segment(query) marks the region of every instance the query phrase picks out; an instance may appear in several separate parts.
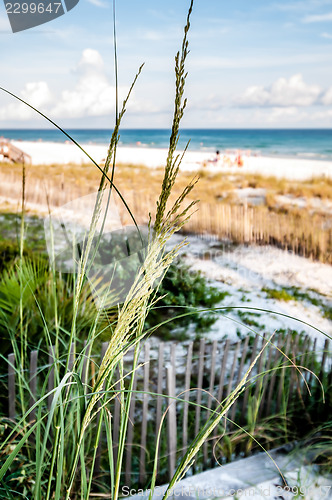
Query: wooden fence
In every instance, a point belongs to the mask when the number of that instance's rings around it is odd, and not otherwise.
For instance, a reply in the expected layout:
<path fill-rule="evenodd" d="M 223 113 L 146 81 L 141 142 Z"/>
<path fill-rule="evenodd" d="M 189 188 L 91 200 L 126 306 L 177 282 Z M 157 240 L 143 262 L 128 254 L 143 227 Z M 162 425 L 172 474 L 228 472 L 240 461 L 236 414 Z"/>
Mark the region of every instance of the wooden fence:
<path fill-rule="evenodd" d="M 246 338 L 234 344 L 228 340 L 208 342 L 203 339 L 188 344 L 145 342 L 139 360 L 142 364 L 136 373 L 133 393 L 129 416 L 130 420 L 126 441 L 125 470 L 123 480 L 124 484 L 144 485 L 151 470 L 158 429 L 164 412 L 168 411 L 160 445 L 159 476 L 163 482 L 169 478 L 188 445 L 217 406 L 217 401 L 223 401 L 237 385 L 260 350 L 266 347 L 252 371 L 245 389 L 227 414 L 228 419 L 223 419 L 204 446 L 195 466 L 197 471 L 215 465 L 214 451 L 222 461 L 222 449 L 214 446 L 218 437 L 224 433 L 224 428 L 230 432 L 236 431 L 238 425 L 245 426 L 251 423 L 248 408 L 257 405 L 257 423 L 270 416 L 289 411 L 294 401 L 305 409 L 310 397 L 306 384 L 309 386 L 316 405 L 321 397 L 321 387 L 314 373 L 318 376 L 326 389 L 332 382 L 331 373 L 332 359 L 331 346 L 327 340 L 324 347 L 317 348 L 317 341 L 307 337 L 281 334 L 273 338 L 273 343 L 266 346 L 267 340 L 258 336 Z M 38 366 L 38 351 L 32 351 L 30 358 L 29 386 L 30 390 L 30 408 L 38 396 L 38 390 L 52 369 L 53 359 L 50 351 L 48 365 Z M 15 354 L 9 354 L 8 374 L 9 418 L 16 419 L 17 394 L 15 375 Z M 116 456 L 120 414 L 120 402 L 116 397 L 110 407 L 112 413 L 114 452 Z M 104 356 L 108 344 L 103 342 L 100 355 L 84 365 L 82 379 L 87 375 L 89 380 L 93 379 L 96 367 Z M 102 458 L 106 450 L 105 430 L 100 439 L 97 463 L 97 474 L 108 474 L 102 471 Z M 130 371 L 131 352 L 125 358 L 125 373 Z M 52 371 L 48 381 L 48 391 L 54 388 L 54 376 Z M 73 347 L 69 370 L 75 365 Z M 28 416 L 31 422 L 36 416 L 34 411 Z M 49 409 L 53 401 L 50 396 L 47 403 Z M 294 368 L 293 363 L 309 370 Z"/>
<path fill-rule="evenodd" d="M 306 211 L 293 213 L 272 212 L 265 206 L 252 206 L 221 203 L 215 202 L 210 204 L 202 202 L 198 205 L 198 209 L 184 227 L 184 231 L 200 235 L 210 235 L 220 240 L 224 240 L 240 244 L 274 245 L 300 255 L 327 263 L 332 264 L 332 225 L 330 216 L 319 214 L 313 215 Z M 70 189 L 65 189 L 64 180 L 59 179 L 35 179 L 31 182 L 26 182 L 26 201 L 28 207 L 41 210 L 46 216 L 48 212 L 48 202 L 52 209 L 89 194 L 89 186 L 77 186 Z M 156 200 L 147 194 L 142 195 L 133 190 L 122 193 L 139 224 L 147 224 L 149 219 L 149 212 L 154 213 Z M 0 180 L 0 196 L 14 200 L 20 200 L 21 194 L 21 181 L 18 173 L 2 173 Z M 118 206 L 124 225 L 133 223 L 120 201 Z"/>

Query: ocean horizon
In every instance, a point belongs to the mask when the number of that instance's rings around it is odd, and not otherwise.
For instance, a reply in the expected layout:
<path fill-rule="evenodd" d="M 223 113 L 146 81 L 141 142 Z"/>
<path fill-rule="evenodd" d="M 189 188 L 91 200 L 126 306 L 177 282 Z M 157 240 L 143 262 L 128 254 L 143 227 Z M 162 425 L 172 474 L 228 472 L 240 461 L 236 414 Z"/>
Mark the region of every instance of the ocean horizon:
<path fill-rule="evenodd" d="M 265 156 L 296 157 L 309 159 L 332 160 L 332 129 L 182 129 L 180 133 L 179 148 L 183 149 L 190 140 L 189 151 L 214 152 L 218 150 L 222 152 L 245 151 L 254 154 Z M 121 129 L 119 146 L 150 148 L 168 148 L 170 131 L 166 129 Z M 59 131 L 55 129 L 0 129 L 0 136 L 10 140 L 25 141 L 37 141 L 63 143 L 68 139 Z M 79 144 L 108 144 L 113 130 L 103 129 L 68 129 L 67 133 L 73 137 Z"/>

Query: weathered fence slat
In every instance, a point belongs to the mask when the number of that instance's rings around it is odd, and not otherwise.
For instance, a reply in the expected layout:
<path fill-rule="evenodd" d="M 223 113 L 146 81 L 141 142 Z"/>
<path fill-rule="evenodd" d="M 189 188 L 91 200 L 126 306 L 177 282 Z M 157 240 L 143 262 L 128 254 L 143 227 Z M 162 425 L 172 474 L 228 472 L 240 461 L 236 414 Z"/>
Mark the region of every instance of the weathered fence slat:
<path fill-rule="evenodd" d="M 95 467 L 95 472 L 97 475 L 100 471 L 100 465 L 102 450 L 102 439 L 100 439 L 98 445 L 96 454 Z M 100 364 L 101 364 L 105 355 L 106 351 L 108 347 L 108 342 L 103 342 L 101 348 Z M 100 412 L 98 412 L 96 424 L 96 428 L 97 426 L 98 428 L 99 420 L 101 416 Z M 103 385 L 102 390 L 104 390 L 105 386 L 106 385 Z M 100 402 L 98 402 L 98 407 L 100 407 Z M 102 429 L 100 435 L 102 438 Z"/>
<path fill-rule="evenodd" d="M 114 468 L 117 462 L 118 452 L 118 440 L 120 424 L 121 396 L 119 391 L 121 387 L 120 384 L 120 377 L 121 377 L 120 373 L 119 364 L 114 371 L 114 375 L 116 379 L 116 383 L 114 386 L 115 394 L 114 405 L 114 409 L 112 422 L 113 426 L 112 440 L 113 446 L 113 452 Z"/>
<path fill-rule="evenodd" d="M 240 348 L 241 342 L 237 342 L 235 348 L 233 357 L 233 361 L 230 374 L 229 377 L 229 381 L 228 383 L 226 397 L 228 397 L 231 393 L 233 389 L 233 385 L 235 372 L 235 369 L 238 362 L 238 356 Z M 227 423 L 230 428 L 232 427 L 232 423 L 228 421 L 227 422 Z M 226 415 L 226 418 L 229 414 L 229 411 Z"/>
<path fill-rule="evenodd" d="M 233 382 L 235 371 L 236 366 L 238 361 L 238 355 L 241 343 L 242 342 L 237 342 L 234 352 L 233 358 L 233 362 L 229 378 L 229 382 L 228 384 L 226 397 L 228 397 L 230 394 L 233 388 Z"/>
<path fill-rule="evenodd" d="M 184 399 L 183 408 L 183 420 L 182 439 L 182 443 L 183 449 L 185 452 L 188 442 L 188 415 L 190 394 L 190 390 L 191 374 L 192 366 L 193 346 L 193 342 L 190 342 L 188 346 L 186 366 L 185 373 L 185 382 L 183 398 Z"/>
<path fill-rule="evenodd" d="M 246 415 L 247 413 L 248 397 L 249 399 L 250 386 L 248 386 L 244 393 L 242 409 L 243 415 Z M 258 342 L 259 337 L 256 334 L 252 348 L 252 352 L 250 360 L 250 365 L 253 363 L 256 357 Z"/>
<path fill-rule="evenodd" d="M 272 398 L 274 393 L 274 389 L 276 381 L 277 373 L 277 367 L 280 360 L 281 354 L 278 349 L 280 349 L 282 345 L 282 339 L 279 339 L 278 343 L 276 344 L 275 345 L 274 351 L 273 366 L 274 367 L 271 378 L 269 382 L 269 388 L 266 407 L 266 414 L 267 416 L 270 412 L 272 403 Z"/>
<path fill-rule="evenodd" d="M 211 409 L 213 392 L 214 392 L 215 378 L 216 353 L 217 351 L 217 342 L 215 339 L 212 344 L 211 357 L 210 378 L 209 391 L 207 405 L 208 410 L 207 411 L 206 419 L 207 421 L 210 415 L 209 409 L 210 410 Z M 208 458 L 208 443 L 206 440 L 203 447 L 203 451 L 204 461 L 207 462 Z"/>
<path fill-rule="evenodd" d="M 290 336 L 287 336 L 286 342 L 284 350 L 281 355 L 283 357 L 282 364 L 283 365 L 285 365 L 280 368 L 281 373 L 279 383 L 277 399 L 276 408 L 276 412 L 278 413 L 280 411 L 284 389 L 284 385 L 286 369 L 286 366 L 289 366 L 289 362 L 287 358 L 288 356 L 289 358 L 290 350 L 290 344 L 291 340 Z"/>
<path fill-rule="evenodd" d="M 311 346 L 311 344 L 312 344 L 308 335 L 306 335 L 305 338 L 303 346 L 303 357 L 301 360 L 300 364 L 305 367 L 309 367 L 310 363 L 311 355 L 311 349 L 315 347 Z M 309 380 L 309 373 L 306 369 L 303 373 L 304 380 L 307 381 Z"/>
<path fill-rule="evenodd" d="M 243 344 L 242 349 L 242 354 L 240 364 L 236 381 L 236 386 L 238 386 L 244 374 L 242 373 L 248 349 L 249 340 L 249 336 L 247 335 Z M 234 422 L 238 403 L 238 398 L 234 403 L 231 409 L 231 413 L 230 417 Z"/>
<path fill-rule="evenodd" d="M 131 484 L 132 460 L 132 451 L 133 443 L 134 429 L 136 394 L 135 392 L 137 387 L 137 376 L 134 372 L 133 387 L 133 391 L 131 397 L 131 402 L 129 412 L 129 418 L 127 435 L 126 444 L 126 455 L 125 478 L 127 485 Z"/>
<path fill-rule="evenodd" d="M 255 390 L 254 397 L 258 405 L 258 401 L 259 395 L 261 393 L 262 389 L 263 381 L 263 377 L 259 374 L 261 374 L 263 369 L 263 365 L 265 361 L 266 354 L 266 350 L 265 348 L 268 341 L 265 337 L 264 339 L 263 337 L 262 342 L 260 347 L 262 351 L 258 361 L 258 365 L 256 381 L 256 386 Z"/>
<path fill-rule="evenodd" d="M 266 396 L 270 378 L 271 380 L 269 371 L 271 366 L 274 353 L 274 349 L 273 349 L 269 338 L 269 345 L 267 348 L 268 352 L 266 365 L 265 368 L 265 373 L 263 377 L 262 398 L 262 403 L 259 408 L 258 414 L 258 418 L 260 419 L 266 409 Z"/>
<path fill-rule="evenodd" d="M 309 387 L 311 387 L 313 379 L 313 372 L 315 368 L 315 366 L 314 366 L 316 361 L 315 356 L 317 343 L 317 339 L 315 337 L 312 348 L 310 350 L 308 366 L 309 370 L 307 382 L 308 382 Z M 310 399 L 310 395 L 308 391 L 307 390 L 306 399 Z"/>
<path fill-rule="evenodd" d="M 329 341 L 330 340 L 326 339 L 324 344 L 323 357 L 322 356 L 320 371 L 319 376 L 319 380 L 323 380 L 324 370 L 327 358 L 329 347 Z"/>
<path fill-rule="evenodd" d="M 143 394 L 142 419 L 141 429 L 141 433 L 140 464 L 140 483 L 144 484 L 146 477 L 146 457 L 147 435 L 147 427 L 148 405 L 148 400 L 149 398 L 147 393 L 149 389 L 150 363 L 150 346 L 149 342 L 146 342 L 144 348 L 144 371 Z"/>
<path fill-rule="evenodd" d="M 297 359 L 297 358 L 298 337 L 296 337 L 292 343 L 292 351 L 290 354 L 290 358 L 292 362 L 296 365 L 291 368 L 291 373 L 289 385 L 288 396 L 288 401 L 289 403 L 292 399 L 293 394 L 295 387 L 298 375 L 298 370 L 297 365 L 302 364 L 301 362 L 302 361 Z"/>
<path fill-rule="evenodd" d="M 231 340 L 227 339 L 225 345 L 221 367 L 219 382 L 218 395 L 217 400 L 221 403 L 223 399 L 224 387 L 224 383 L 226 374 L 227 364 L 228 354 L 230 345 L 230 341 Z"/>
<path fill-rule="evenodd" d="M 202 387 L 204 367 L 205 357 L 205 340 L 203 337 L 200 341 L 198 364 L 197 390 L 197 394 L 196 401 L 197 405 L 195 411 L 196 412 L 195 417 L 195 433 L 197 436 L 200 426 L 200 419 L 201 409 L 200 407 L 202 399 Z"/>
<path fill-rule="evenodd" d="M 230 345 L 230 341 L 228 338 L 225 343 L 221 365 L 220 372 L 219 382 L 218 393 L 217 397 L 218 403 L 222 403 L 223 399 L 224 387 L 224 383 L 226 375 L 227 365 L 228 354 Z M 214 437 L 216 437 L 218 433 L 218 426 L 216 426 L 214 430 Z"/>
<path fill-rule="evenodd" d="M 168 444 L 169 466 L 169 479 L 171 480 L 175 470 L 176 463 L 177 441 L 177 429 L 176 406 L 175 395 L 176 389 L 175 374 L 174 365 L 169 365 L 166 370 L 167 376 L 168 409 L 167 424 Z"/>
<path fill-rule="evenodd" d="M 155 437 L 157 441 L 157 438 L 160 427 L 162 415 L 162 403 L 163 399 L 161 395 L 163 392 L 163 383 L 164 365 L 163 367 L 164 361 L 164 344 L 165 343 L 161 342 L 158 349 L 158 363 L 157 386 L 157 395 L 158 393 L 156 404 L 156 433 Z"/>

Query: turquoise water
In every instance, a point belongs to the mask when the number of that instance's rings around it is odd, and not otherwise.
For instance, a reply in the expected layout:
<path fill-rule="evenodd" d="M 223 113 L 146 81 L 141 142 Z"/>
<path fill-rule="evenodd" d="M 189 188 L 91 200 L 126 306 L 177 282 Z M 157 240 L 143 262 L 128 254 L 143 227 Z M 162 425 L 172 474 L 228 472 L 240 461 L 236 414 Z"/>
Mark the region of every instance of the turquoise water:
<path fill-rule="evenodd" d="M 294 156 L 311 159 L 332 160 L 332 129 L 315 129 L 311 130 L 305 129 L 247 129 L 243 130 L 219 129 L 183 129 L 181 133 L 179 145 L 182 149 L 190 139 L 189 150 L 194 151 L 206 151 L 249 150 L 254 153 L 271 156 L 281 156 L 285 157 Z M 168 147 L 169 131 L 164 129 L 125 129 L 120 131 L 120 145 L 162 148 Z M 0 129 L 0 136 L 17 140 L 64 142 L 66 138 L 58 130 L 44 129 Z M 78 143 L 87 143 L 104 144 L 109 142 L 111 131 L 104 129 L 73 129 L 67 131 Z"/>

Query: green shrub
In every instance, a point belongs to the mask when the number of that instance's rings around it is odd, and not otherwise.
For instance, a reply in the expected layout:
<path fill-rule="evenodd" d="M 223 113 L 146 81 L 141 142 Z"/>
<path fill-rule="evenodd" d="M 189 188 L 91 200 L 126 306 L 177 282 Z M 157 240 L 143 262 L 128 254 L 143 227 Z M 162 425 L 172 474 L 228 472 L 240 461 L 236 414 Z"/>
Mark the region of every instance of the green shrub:
<path fill-rule="evenodd" d="M 179 260 L 171 265 L 159 289 L 160 300 L 157 302 L 156 307 L 152 309 L 147 318 L 147 326 L 151 327 L 178 315 L 189 313 L 197 308 L 212 308 L 226 297 L 228 293 L 208 284 L 207 280 L 199 273 L 191 271 L 189 267 L 185 265 Z M 217 319 L 217 315 L 210 313 L 200 313 L 196 311 L 194 313 L 178 318 L 158 327 L 155 333 L 164 340 L 175 339 L 180 340 L 187 338 L 186 331 L 191 324 L 198 334 L 199 333 L 209 328 Z"/>
<path fill-rule="evenodd" d="M 7 269 L 17 264 L 19 257 L 19 247 L 17 243 L 7 240 L 0 240 L 0 275 Z M 29 256 L 31 258 L 33 254 L 31 250 L 25 247 L 24 252 L 24 256 L 27 257 Z"/>

